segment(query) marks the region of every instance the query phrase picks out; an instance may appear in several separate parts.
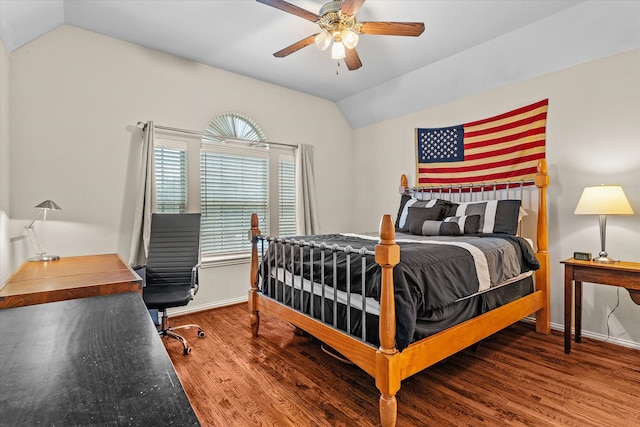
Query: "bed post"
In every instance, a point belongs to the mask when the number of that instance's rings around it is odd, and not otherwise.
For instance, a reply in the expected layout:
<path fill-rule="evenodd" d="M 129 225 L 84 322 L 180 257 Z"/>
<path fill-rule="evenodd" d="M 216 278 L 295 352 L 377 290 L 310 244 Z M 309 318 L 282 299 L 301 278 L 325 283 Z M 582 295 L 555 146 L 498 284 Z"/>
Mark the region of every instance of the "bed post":
<path fill-rule="evenodd" d="M 248 301 L 250 316 L 250 324 L 253 337 L 258 335 L 259 323 L 259 313 L 257 309 L 258 279 L 258 265 L 257 236 L 261 234 L 258 225 L 258 217 L 256 213 L 253 213 L 251 217 L 251 228 L 249 232 L 249 237 L 251 241 L 251 259 L 250 286 L 251 286 L 248 297 Z"/>
<path fill-rule="evenodd" d="M 396 332 L 396 322 L 393 275 L 393 268 L 400 261 L 400 248 L 395 242 L 394 225 L 390 215 L 386 214 L 382 218 L 380 226 L 380 242 L 375 248 L 375 260 L 382 268 L 380 299 L 379 334 L 380 346 L 376 353 L 376 385 L 381 393 L 379 403 L 381 423 L 383 427 L 394 427 L 397 419 L 397 403 L 395 395 L 400 388 L 400 373 L 395 361 L 397 354 L 395 338 Z"/>
<path fill-rule="evenodd" d="M 540 267 L 535 273 L 536 289 L 543 292 L 544 307 L 536 312 L 536 331 L 545 334 L 550 334 L 550 257 L 548 251 L 548 226 L 547 215 L 546 188 L 549 184 L 549 177 L 547 173 L 547 167 L 546 160 L 542 159 L 538 163 L 535 184 L 539 189 L 538 206 L 537 229 L 537 243 L 538 249 L 536 256 L 540 263 Z"/>

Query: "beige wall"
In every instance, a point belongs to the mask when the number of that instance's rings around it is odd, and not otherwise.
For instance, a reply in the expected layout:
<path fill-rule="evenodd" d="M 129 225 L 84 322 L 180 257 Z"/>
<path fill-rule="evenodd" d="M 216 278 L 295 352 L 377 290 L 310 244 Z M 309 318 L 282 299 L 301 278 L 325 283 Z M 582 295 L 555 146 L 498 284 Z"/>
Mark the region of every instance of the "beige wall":
<path fill-rule="evenodd" d="M 12 53 L 10 60 L 11 72 L 11 220 L 14 225 L 12 251 L 14 268 L 32 253 L 24 238 L 22 227 L 37 214 L 33 206 L 48 198 L 56 201 L 64 210 L 49 214 L 45 227 L 39 222 L 38 234 L 48 252 L 63 256 L 116 252 L 128 259 L 139 155 L 140 130 L 135 126 L 138 121 L 154 120 L 156 124 L 200 131 L 219 113 L 233 111 L 251 117 L 263 128 L 269 140 L 290 143 L 306 143 L 316 146 L 317 189 L 322 225 L 325 231 L 349 230 L 352 226 L 352 198 L 351 179 L 351 130 L 334 103 L 73 27 L 64 25 Z M 247 297 L 248 270 L 244 265 L 223 268 L 215 272 L 203 272 L 204 282 L 193 306 Z M 334 215 L 332 207 L 342 206 L 347 215 Z"/>
<path fill-rule="evenodd" d="M 562 270 L 558 261 L 570 257 L 575 250 L 598 252 L 599 246 L 597 218 L 572 215 L 583 186 L 617 182 L 623 186 L 637 215 L 609 218 L 606 248 L 613 257 L 640 262 L 640 97 L 640 49 L 500 88 L 352 131 L 333 103 L 65 25 L 12 53 L 10 58 L 0 48 L 0 103 L 10 90 L 11 122 L 10 185 L 6 184 L 7 157 L 1 155 L 0 191 L 10 193 L 9 203 L 1 202 L 0 211 L 11 212 L 8 228 L 5 214 L 2 241 L 10 242 L 11 270 L 30 254 L 21 228 L 35 215 L 34 205 L 50 197 L 65 210 L 51 214 L 39 233 L 49 252 L 65 256 L 115 251 L 128 258 L 139 131 L 134 125 L 139 121 L 154 120 L 157 124 L 190 129 L 203 129 L 216 114 L 232 110 L 256 119 L 271 140 L 292 143 L 302 142 L 316 145 L 316 171 L 323 232 L 375 230 L 383 213 L 397 213 L 399 175 L 406 172 L 413 181 L 415 164 L 413 133 L 416 127 L 447 126 L 489 116 L 545 98 L 549 98 L 547 154 L 552 181 L 549 190 L 550 249 L 552 260 L 552 323 L 562 329 Z M 220 305 L 246 298 L 247 265 L 212 268 L 202 273 L 203 285 L 190 310 Z M 606 316 L 616 304 L 616 289 L 586 284 L 583 304 L 585 333 L 601 337 L 607 333 Z M 620 306 L 609 321 L 614 341 L 640 347 L 639 310 L 624 290 L 620 294 Z M 8 150 L 8 113 L 1 111 L 0 154 Z M 8 277 L 7 268 L 0 264 L 2 279 Z M 7 251 L 0 256 L 6 266 Z M 10 77 L 6 66 L 7 58 L 11 69 Z"/>
<path fill-rule="evenodd" d="M 399 176 L 408 173 L 410 185 L 415 183 L 415 161 L 414 128 L 450 126 L 492 116 L 545 98 L 549 99 L 547 134 L 547 155 L 551 184 L 548 190 L 552 292 L 552 321 L 555 327 L 563 328 L 563 272 L 559 261 L 571 257 L 574 251 L 599 252 L 598 217 L 572 215 L 583 187 L 605 183 L 621 184 L 636 214 L 632 216 L 609 217 L 607 229 L 607 249 L 611 257 L 640 263 L 640 144 L 640 49 L 567 69 L 418 112 L 354 130 L 354 159 L 356 163 L 355 184 L 361 191 L 356 192 L 356 223 L 365 229 L 376 229 L 381 213 L 397 213 Z M 599 336 L 607 335 L 606 316 L 617 303 L 616 288 L 586 284 L 584 288 L 583 313 L 583 329 Z M 612 337 L 640 347 L 640 306 L 634 305 L 625 289 L 620 292 L 620 306 L 611 317 L 609 323 Z M 420 88 L 416 88 L 416 96 L 429 96 L 420 92 Z"/>
<path fill-rule="evenodd" d="M 3 44 L 0 40 L 0 287 L 5 282 L 11 272 L 10 263 L 9 232 L 8 230 L 9 224 L 10 167 L 10 141 L 9 124 L 10 120 L 9 109 L 9 57 Z"/>

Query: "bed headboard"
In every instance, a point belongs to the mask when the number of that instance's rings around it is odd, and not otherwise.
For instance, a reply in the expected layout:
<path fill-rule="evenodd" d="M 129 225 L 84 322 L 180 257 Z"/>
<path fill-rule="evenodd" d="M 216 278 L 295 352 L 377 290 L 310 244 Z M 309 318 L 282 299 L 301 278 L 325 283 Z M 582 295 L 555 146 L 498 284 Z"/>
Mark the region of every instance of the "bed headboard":
<path fill-rule="evenodd" d="M 546 206 L 546 188 L 549 182 L 547 172 L 546 161 L 543 159 L 538 162 L 536 178 L 530 180 L 503 182 L 472 182 L 463 184 L 430 186 L 408 187 L 408 180 L 406 175 L 402 175 L 399 190 L 400 194 L 412 196 L 417 199 L 430 199 L 437 198 L 449 201 L 453 203 L 460 203 L 491 200 L 520 200 L 523 215 L 518 228 L 518 235 L 532 239 L 536 246 L 540 247 L 540 241 L 544 240 L 543 246 L 546 252 L 547 239 Z M 544 236 L 540 235 L 541 231 Z"/>

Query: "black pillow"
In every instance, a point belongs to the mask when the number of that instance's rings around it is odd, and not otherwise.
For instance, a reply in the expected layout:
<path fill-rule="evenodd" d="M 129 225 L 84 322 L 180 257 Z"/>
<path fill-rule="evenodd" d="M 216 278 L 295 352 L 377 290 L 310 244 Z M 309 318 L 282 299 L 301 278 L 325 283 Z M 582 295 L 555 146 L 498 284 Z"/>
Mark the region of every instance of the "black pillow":
<path fill-rule="evenodd" d="M 397 231 L 407 232 L 410 226 L 409 217 L 408 219 L 409 208 L 413 207 L 416 208 L 442 208 L 442 213 L 437 220 L 441 220 L 445 215 L 452 203 L 448 201 L 440 199 L 435 199 L 421 200 L 406 195 L 402 195 L 401 202 L 395 224 Z"/>
<path fill-rule="evenodd" d="M 400 228 L 399 222 L 405 206 L 407 202 L 411 199 L 411 196 L 404 194 L 401 197 L 400 205 L 399 208 L 395 223 L 395 227 L 396 229 Z"/>
<path fill-rule="evenodd" d="M 440 221 L 426 220 L 422 222 L 418 221 L 411 222 L 410 231 L 411 234 L 427 236 L 437 236 L 458 235 L 462 234 L 457 223 L 455 222 L 446 222 Z"/>
<path fill-rule="evenodd" d="M 457 204 L 452 204 L 445 214 L 446 217 L 451 217 L 468 215 L 480 215 L 479 233 L 502 233 L 516 235 L 517 231 L 521 201 L 519 200 L 491 200 L 487 201 L 468 202 Z"/>
<path fill-rule="evenodd" d="M 467 234 L 474 234 L 478 233 L 480 221 L 480 215 L 469 215 L 471 216 L 448 217 L 441 221 L 429 220 L 420 221 L 418 220 L 411 222 L 409 231 L 411 234 L 427 236 L 453 236 Z"/>
<path fill-rule="evenodd" d="M 443 217 L 445 208 L 439 204 L 434 207 L 427 208 L 423 207 L 408 206 L 408 212 L 407 217 L 404 226 L 399 230 L 402 232 L 410 232 L 411 225 L 413 222 L 422 223 L 427 220 L 440 221 Z"/>
<path fill-rule="evenodd" d="M 481 215 L 464 215 L 462 216 L 452 217 L 448 217 L 444 218 L 443 223 L 453 223 L 457 224 L 459 230 L 459 234 L 475 234 L 479 232 L 480 228 Z"/>

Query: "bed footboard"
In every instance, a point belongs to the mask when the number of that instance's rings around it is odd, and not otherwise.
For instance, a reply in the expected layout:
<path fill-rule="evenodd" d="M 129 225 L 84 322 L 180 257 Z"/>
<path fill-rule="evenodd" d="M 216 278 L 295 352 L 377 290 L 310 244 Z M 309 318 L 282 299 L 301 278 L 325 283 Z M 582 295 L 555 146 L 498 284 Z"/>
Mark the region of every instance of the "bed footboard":
<path fill-rule="evenodd" d="M 375 261 L 381 268 L 380 312 L 378 316 L 379 348 L 377 349 L 362 340 L 358 340 L 319 321 L 295 308 L 284 305 L 263 295 L 259 288 L 260 275 L 258 243 L 261 238 L 257 215 L 253 213 L 249 235 L 252 245 L 250 282 L 251 286 L 248 297 L 251 330 L 254 337 L 258 335 L 261 310 L 291 323 L 330 345 L 376 379 L 376 385 L 381 394 L 379 403 L 381 423 L 383 427 L 394 427 L 397 419 L 397 403 L 395 395 L 400 388 L 401 376 L 394 359 L 400 354 L 396 347 L 396 323 L 393 275 L 393 268 L 400 261 L 400 248 L 395 242 L 395 230 L 391 215 L 384 215 L 381 221 L 379 242 L 375 247 Z M 352 249 L 346 249 L 347 253 Z"/>

